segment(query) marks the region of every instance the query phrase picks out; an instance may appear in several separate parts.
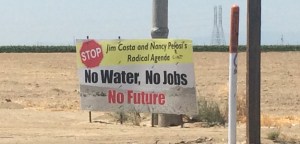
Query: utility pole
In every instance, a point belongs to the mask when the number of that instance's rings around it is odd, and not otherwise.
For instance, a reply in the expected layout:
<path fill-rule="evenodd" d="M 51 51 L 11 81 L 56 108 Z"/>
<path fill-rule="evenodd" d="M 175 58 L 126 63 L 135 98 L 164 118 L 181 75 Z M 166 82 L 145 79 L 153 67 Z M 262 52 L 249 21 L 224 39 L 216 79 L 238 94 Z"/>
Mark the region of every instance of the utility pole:
<path fill-rule="evenodd" d="M 153 0 L 153 10 L 152 24 L 153 22 L 151 33 L 152 38 L 158 38 L 162 39 L 164 38 L 168 38 L 169 31 L 168 26 L 168 0 Z M 166 127 L 172 125 L 178 125 L 182 124 L 182 119 L 180 115 L 168 114 L 160 114 L 157 121 L 157 119 L 155 119 L 155 114 L 152 114 L 152 127 L 158 120 L 158 125 L 161 127 Z"/>
<path fill-rule="evenodd" d="M 261 74 L 261 70 L 260 66 L 261 62 L 261 47 L 260 49 L 261 43 L 261 0 L 247 0 L 247 59 L 246 57 L 247 64 L 246 87 L 246 94 L 247 116 L 247 144 L 257 144 L 261 143 L 260 140 L 260 125 L 261 127 L 260 120 L 260 92 Z"/>

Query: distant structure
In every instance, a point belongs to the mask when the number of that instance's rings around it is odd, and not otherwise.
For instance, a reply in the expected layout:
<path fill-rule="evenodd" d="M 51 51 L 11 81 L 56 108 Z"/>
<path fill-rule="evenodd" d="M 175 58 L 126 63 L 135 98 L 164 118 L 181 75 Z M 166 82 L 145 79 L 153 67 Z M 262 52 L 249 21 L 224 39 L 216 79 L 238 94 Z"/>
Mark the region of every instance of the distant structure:
<path fill-rule="evenodd" d="M 284 45 L 284 41 L 283 34 L 281 36 L 281 45 Z"/>
<path fill-rule="evenodd" d="M 219 5 L 219 14 L 218 12 L 218 8 L 216 5 L 214 8 L 214 25 L 212 34 L 211 45 L 224 45 L 226 44 L 225 41 L 224 33 L 222 23 L 222 7 L 223 6 Z"/>

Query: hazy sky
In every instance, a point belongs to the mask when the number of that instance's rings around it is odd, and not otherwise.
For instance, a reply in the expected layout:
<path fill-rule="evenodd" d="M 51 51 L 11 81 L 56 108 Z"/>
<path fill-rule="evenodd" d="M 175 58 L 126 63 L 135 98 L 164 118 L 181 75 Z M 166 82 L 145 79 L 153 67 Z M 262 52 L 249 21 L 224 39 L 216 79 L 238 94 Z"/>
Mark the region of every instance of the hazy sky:
<path fill-rule="evenodd" d="M 151 38 L 150 32 L 152 24 L 152 0 L 0 0 L 0 45 L 72 45 L 75 38 L 85 38 L 88 34 L 90 38 L 99 39 L 114 39 L 120 36 L 125 39 L 146 39 Z M 194 44 L 210 44 L 213 27 L 213 7 L 216 5 L 222 5 L 223 9 L 223 27 L 225 35 L 226 43 L 228 43 L 229 31 L 229 23 L 230 9 L 231 5 L 236 4 L 240 5 L 240 44 L 246 44 L 246 4 L 247 0 L 169 0 L 169 38 L 183 38 L 192 39 Z M 262 0 L 262 44 L 281 44 L 281 38 L 283 34 L 284 44 L 300 44 L 300 12 L 299 8 L 300 4 L 300 0 Z"/>

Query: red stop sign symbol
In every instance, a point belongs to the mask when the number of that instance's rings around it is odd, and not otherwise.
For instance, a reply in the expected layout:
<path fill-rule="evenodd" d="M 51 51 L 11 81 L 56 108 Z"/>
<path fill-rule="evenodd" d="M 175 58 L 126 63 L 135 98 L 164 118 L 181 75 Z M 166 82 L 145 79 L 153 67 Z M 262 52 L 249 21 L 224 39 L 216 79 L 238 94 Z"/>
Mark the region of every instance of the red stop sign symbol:
<path fill-rule="evenodd" d="M 80 50 L 80 55 L 82 63 L 88 68 L 92 68 L 98 66 L 100 66 L 99 65 L 103 58 L 103 54 L 101 45 L 99 44 L 94 40 L 90 40 L 83 42 L 82 46 Z"/>

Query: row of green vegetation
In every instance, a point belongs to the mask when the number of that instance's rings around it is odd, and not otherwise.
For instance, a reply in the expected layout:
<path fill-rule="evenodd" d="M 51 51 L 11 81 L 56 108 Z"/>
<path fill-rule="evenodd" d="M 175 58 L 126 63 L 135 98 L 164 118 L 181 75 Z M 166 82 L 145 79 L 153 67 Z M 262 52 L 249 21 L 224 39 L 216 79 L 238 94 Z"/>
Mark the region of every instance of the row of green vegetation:
<path fill-rule="evenodd" d="M 300 45 L 262 45 L 261 47 L 261 51 L 265 52 L 276 51 L 300 51 Z M 206 52 L 204 51 L 213 52 L 228 52 L 229 50 L 229 46 L 223 45 L 219 46 L 209 45 L 196 45 L 194 46 L 193 47 L 193 51 L 196 52 Z M 245 52 L 246 50 L 246 46 L 244 45 L 242 45 L 238 47 L 238 51 L 241 52 Z"/>
<path fill-rule="evenodd" d="M 0 53 L 55 53 L 60 52 L 58 53 L 69 52 L 76 52 L 76 50 L 75 46 L 0 46 Z M 260 47 L 263 52 L 276 51 L 300 51 L 300 45 L 264 45 Z M 228 52 L 229 47 L 225 45 L 221 46 L 211 45 L 194 45 L 193 48 L 194 52 Z M 246 51 L 246 46 L 243 45 L 238 47 L 238 52 L 242 52 Z"/>
<path fill-rule="evenodd" d="M 76 52 L 76 50 L 75 46 L 0 46 L 0 53 L 55 53 L 72 52 Z"/>

